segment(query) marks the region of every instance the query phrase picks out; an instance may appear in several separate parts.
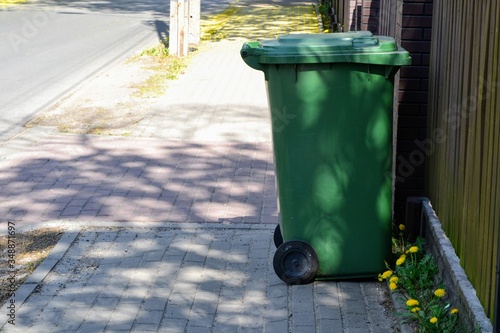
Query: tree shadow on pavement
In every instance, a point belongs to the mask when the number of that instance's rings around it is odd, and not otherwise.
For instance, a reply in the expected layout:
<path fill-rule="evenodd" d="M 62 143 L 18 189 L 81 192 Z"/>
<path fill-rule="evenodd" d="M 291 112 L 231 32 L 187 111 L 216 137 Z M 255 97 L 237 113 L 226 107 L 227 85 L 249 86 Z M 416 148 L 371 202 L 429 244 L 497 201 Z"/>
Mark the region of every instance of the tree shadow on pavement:
<path fill-rule="evenodd" d="M 0 181 L 2 188 L 0 195 L 2 219 L 22 223 L 36 223 L 42 221 L 58 219 L 86 221 L 158 221 L 181 222 L 213 222 L 247 216 L 246 220 L 238 222 L 277 222 L 276 199 L 271 147 L 269 143 L 212 143 L 169 141 L 165 142 L 154 139 L 126 139 L 119 137 L 107 137 L 67 135 L 63 136 L 49 136 L 47 141 L 32 149 L 19 154 L 1 166 Z"/>

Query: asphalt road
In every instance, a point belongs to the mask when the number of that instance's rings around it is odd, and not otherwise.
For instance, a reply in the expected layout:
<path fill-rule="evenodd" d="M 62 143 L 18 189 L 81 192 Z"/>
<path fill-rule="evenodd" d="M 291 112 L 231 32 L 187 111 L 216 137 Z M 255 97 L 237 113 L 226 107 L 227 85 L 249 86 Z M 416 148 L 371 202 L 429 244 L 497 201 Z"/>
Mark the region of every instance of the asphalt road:
<path fill-rule="evenodd" d="M 52 105 L 93 75 L 134 54 L 168 36 L 169 0 L 116 0 L 90 1 L 34 0 L 26 4 L 0 9 L 0 144 L 22 131 L 22 126 L 38 112 Z M 224 9 L 231 1 L 202 0 L 202 13 L 216 12 Z"/>

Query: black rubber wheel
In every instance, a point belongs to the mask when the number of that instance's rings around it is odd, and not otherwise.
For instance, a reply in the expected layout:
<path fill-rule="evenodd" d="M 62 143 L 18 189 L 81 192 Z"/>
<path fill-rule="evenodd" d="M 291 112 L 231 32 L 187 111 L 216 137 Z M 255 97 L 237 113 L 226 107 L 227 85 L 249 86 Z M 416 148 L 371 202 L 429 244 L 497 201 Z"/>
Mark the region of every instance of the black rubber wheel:
<path fill-rule="evenodd" d="M 318 257 L 315 250 L 307 243 L 302 241 L 288 241 L 279 246 L 274 256 L 273 264 L 276 275 L 287 284 L 307 284 L 313 282 L 318 270 Z"/>
<path fill-rule="evenodd" d="M 276 248 L 283 244 L 283 239 L 280 227 L 280 226 L 278 223 L 274 232 L 274 237 L 273 237 Z"/>

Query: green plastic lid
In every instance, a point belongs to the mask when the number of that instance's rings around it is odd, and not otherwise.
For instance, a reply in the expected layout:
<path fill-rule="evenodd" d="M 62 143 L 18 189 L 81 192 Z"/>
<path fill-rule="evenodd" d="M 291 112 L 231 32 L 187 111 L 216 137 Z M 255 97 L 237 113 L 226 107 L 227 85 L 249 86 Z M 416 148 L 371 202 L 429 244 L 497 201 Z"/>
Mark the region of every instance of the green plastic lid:
<path fill-rule="evenodd" d="M 292 34 L 280 36 L 274 40 L 266 40 L 259 42 L 246 42 L 241 49 L 241 56 L 249 66 L 261 70 L 261 66 L 267 64 L 293 64 L 316 63 L 361 63 L 399 66 L 411 64 L 411 59 L 408 52 L 398 46 L 393 38 L 382 36 L 373 36 L 369 31 L 357 32 L 338 33 L 324 34 Z"/>

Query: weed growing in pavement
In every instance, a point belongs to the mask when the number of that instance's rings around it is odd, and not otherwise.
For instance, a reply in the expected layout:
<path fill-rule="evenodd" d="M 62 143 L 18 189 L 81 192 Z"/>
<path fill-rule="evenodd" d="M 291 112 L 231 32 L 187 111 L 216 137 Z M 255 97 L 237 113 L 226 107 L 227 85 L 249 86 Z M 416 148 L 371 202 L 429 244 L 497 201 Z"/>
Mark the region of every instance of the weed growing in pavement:
<path fill-rule="evenodd" d="M 161 57 L 166 57 L 169 55 L 168 42 L 160 42 L 159 44 L 155 46 L 145 50 L 141 52 L 140 56 L 147 56 L 158 57 L 163 58 Z"/>
<path fill-rule="evenodd" d="M 416 332 L 425 333 L 454 333 L 465 332 L 459 322 L 459 311 L 446 301 L 446 290 L 441 282 L 436 284 L 438 269 L 431 254 L 426 254 L 423 248 L 424 238 L 418 238 L 414 244 L 407 241 L 404 235 L 405 225 L 400 225 L 397 232 L 397 236 L 393 237 L 393 253 L 396 259 L 393 265 L 386 263 L 387 270 L 379 275 L 379 281 L 387 281 L 389 288 L 392 292 L 397 292 L 404 297 L 407 311 L 401 314 L 406 321 L 416 324 L 417 328 Z"/>
<path fill-rule="evenodd" d="M 152 74 L 144 81 L 136 85 L 137 92 L 134 95 L 142 98 L 157 97 L 163 94 L 165 90 L 167 81 L 176 79 L 187 65 L 189 57 L 185 58 L 181 58 L 174 55 L 169 55 L 168 42 L 162 42 L 155 46 L 145 50 L 138 56 L 132 59 L 132 61 L 140 61 L 141 58 L 147 57 L 151 59 L 146 69 L 152 71 Z"/>
<path fill-rule="evenodd" d="M 321 0 L 319 4 L 318 5 L 318 11 L 323 23 L 323 28 L 325 33 L 330 32 L 331 22 L 330 15 L 331 5 L 331 1 Z"/>

